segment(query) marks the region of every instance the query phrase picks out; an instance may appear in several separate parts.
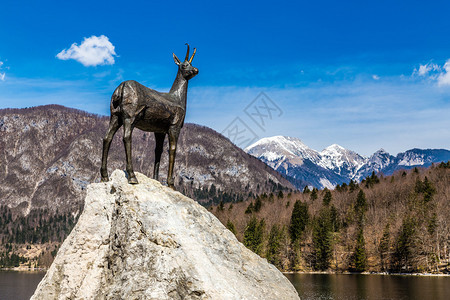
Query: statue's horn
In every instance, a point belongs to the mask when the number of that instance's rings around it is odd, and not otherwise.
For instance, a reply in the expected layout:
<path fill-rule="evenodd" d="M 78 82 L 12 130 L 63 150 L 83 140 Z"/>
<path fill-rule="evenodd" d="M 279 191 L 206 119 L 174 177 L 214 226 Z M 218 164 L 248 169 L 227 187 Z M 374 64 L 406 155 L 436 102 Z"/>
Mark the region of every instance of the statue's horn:
<path fill-rule="evenodd" d="M 195 47 L 192 55 L 188 62 L 191 63 L 192 63 L 192 61 L 196 52 L 196 48 Z"/>
<path fill-rule="evenodd" d="M 189 57 L 190 47 L 188 43 L 186 43 L 187 47 L 187 51 L 185 59 L 185 61 L 188 61 Z"/>

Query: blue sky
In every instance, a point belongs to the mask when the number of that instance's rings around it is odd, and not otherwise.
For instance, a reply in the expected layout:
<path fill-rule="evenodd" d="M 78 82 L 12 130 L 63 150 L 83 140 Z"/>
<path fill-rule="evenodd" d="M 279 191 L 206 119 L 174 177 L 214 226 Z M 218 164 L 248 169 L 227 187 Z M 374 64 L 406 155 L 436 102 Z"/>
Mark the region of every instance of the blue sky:
<path fill-rule="evenodd" d="M 238 118 L 252 133 L 254 138 L 276 135 L 296 136 L 317 151 L 335 143 L 367 156 L 381 148 L 393 154 L 413 148 L 450 148 L 450 34 L 449 3 L 445 1 L 271 1 L 248 2 L 174 1 L 167 3 L 147 1 L 71 1 L 57 3 L 53 1 L 2 1 L 0 24 L 0 107 L 25 107 L 54 103 L 107 115 L 110 96 L 120 81 L 134 79 L 154 89 L 168 91 L 177 72 L 171 56 L 174 51 L 181 59 L 185 54 L 185 41 L 198 49 L 193 65 L 199 69 L 199 75 L 189 83 L 187 121 L 205 125 L 223 133 Z M 262 91 L 280 111 L 266 118 L 264 126 L 258 126 L 248 109 Z"/>

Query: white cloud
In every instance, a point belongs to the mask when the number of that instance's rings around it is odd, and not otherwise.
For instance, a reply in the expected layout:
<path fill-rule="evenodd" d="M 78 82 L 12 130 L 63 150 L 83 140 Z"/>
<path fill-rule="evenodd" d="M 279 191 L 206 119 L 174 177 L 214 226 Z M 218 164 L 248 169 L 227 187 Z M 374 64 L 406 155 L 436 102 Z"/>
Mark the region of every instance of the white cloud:
<path fill-rule="evenodd" d="M 69 49 L 65 49 L 56 55 L 57 58 L 63 60 L 73 59 L 81 63 L 85 66 L 110 65 L 115 64 L 114 56 L 117 56 L 114 49 L 115 49 L 114 45 L 109 41 L 108 37 L 101 35 L 100 37 L 92 36 L 88 38 L 84 38 L 84 40 L 79 46 L 74 42 Z"/>
<path fill-rule="evenodd" d="M 415 68 L 415 73 L 420 76 L 425 76 L 432 71 L 439 71 L 441 67 L 436 64 L 432 63 L 428 63 L 424 65 L 420 65 L 418 70 L 416 69 Z"/>
<path fill-rule="evenodd" d="M 375 80 L 379 80 L 381 78 L 377 75 L 375 74 L 371 76 L 373 77 L 372 78 Z"/>
<path fill-rule="evenodd" d="M 424 65 L 420 65 L 418 69 L 414 69 L 412 76 L 419 76 L 432 81 L 437 81 L 438 86 L 450 86 L 450 59 L 448 59 L 444 65 L 440 66 L 434 63 L 428 63 Z"/>
<path fill-rule="evenodd" d="M 440 74 L 437 79 L 438 81 L 438 85 L 442 86 L 446 85 L 450 85 L 450 59 L 448 60 L 447 60 L 443 67 L 443 71 Z"/>
<path fill-rule="evenodd" d="M 5 80 L 6 73 L 5 72 L 1 73 L 0 71 L 0 80 L 3 81 Z M 1 70 L 4 63 L 5 62 L 0 61 L 0 70 Z"/>

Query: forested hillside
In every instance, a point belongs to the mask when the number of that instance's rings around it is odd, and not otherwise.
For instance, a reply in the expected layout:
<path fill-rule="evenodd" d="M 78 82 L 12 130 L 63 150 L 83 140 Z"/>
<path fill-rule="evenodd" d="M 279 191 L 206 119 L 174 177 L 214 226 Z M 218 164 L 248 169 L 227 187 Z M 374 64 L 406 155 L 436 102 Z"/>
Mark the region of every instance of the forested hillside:
<path fill-rule="evenodd" d="M 322 271 L 326 270 L 339 271 L 414 272 L 450 272 L 449 264 L 450 238 L 450 161 L 424 169 L 417 168 L 407 171 L 399 171 L 388 177 L 378 176 L 373 174 L 358 184 L 352 181 L 348 184 L 339 185 L 335 190 L 305 190 L 301 193 L 290 193 L 264 194 L 245 202 L 229 204 L 222 204 L 210 208 L 215 215 L 249 248 L 267 259 L 281 270 L 288 271 Z"/>

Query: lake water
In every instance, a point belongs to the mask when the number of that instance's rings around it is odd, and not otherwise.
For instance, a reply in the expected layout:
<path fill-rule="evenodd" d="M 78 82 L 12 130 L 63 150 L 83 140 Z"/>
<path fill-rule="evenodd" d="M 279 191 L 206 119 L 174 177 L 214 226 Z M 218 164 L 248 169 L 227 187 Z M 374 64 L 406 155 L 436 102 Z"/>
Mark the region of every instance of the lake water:
<path fill-rule="evenodd" d="M 291 281 L 297 290 L 302 300 L 323 299 L 355 300 L 370 299 L 415 299 L 446 300 L 450 299 L 450 277 L 422 276 L 382 275 L 342 274 L 285 274 L 287 278 Z"/>
<path fill-rule="evenodd" d="M 285 274 L 287 278 L 291 281 L 299 293 L 302 300 L 331 299 L 354 300 L 371 299 L 421 299 L 446 300 L 450 299 L 450 277 L 403 276 L 389 275 L 379 275 L 307 274 Z M 0 300 L 22 300 L 30 298 L 39 282 L 45 274 L 45 272 L 26 272 L 0 271 Z"/>
<path fill-rule="evenodd" d="M 45 274 L 45 272 L 28 272 L 6 271 L 0 271 L 0 300 L 20 300 L 29 299 L 32 295 L 38 284 Z"/>

